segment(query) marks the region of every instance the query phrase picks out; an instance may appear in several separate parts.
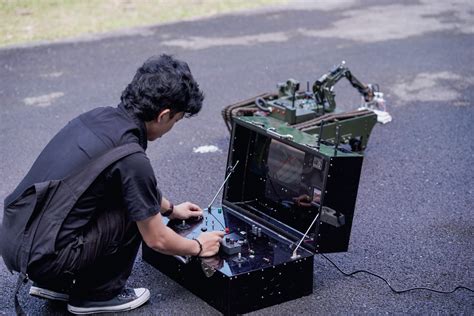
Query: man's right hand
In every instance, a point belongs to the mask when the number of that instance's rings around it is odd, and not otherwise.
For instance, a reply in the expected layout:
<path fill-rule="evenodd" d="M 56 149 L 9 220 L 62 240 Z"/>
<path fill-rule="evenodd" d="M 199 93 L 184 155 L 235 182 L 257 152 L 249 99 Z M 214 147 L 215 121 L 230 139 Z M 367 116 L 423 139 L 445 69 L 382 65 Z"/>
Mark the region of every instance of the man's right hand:
<path fill-rule="evenodd" d="M 201 244 L 202 246 L 202 252 L 198 255 L 202 257 L 207 257 L 215 255 L 219 250 L 220 244 L 220 242 L 225 234 L 223 231 L 213 231 L 211 232 L 207 232 L 201 233 L 197 239 Z"/>

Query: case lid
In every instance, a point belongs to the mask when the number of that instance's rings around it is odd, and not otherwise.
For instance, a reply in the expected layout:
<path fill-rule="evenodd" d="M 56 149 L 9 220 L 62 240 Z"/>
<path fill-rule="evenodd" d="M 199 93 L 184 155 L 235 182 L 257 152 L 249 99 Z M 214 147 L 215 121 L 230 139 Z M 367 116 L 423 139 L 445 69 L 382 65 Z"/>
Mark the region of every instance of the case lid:
<path fill-rule="evenodd" d="M 238 160 L 240 162 L 224 188 L 223 204 L 233 208 L 291 238 L 296 241 L 300 239 L 308 232 L 302 246 L 316 253 L 322 241 L 320 234 L 321 225 L 340 226 L 349 225 L 349 229 L 336 230 L 330 233 L 337 237 L 338 233 L 346 235 L 343 239 L 344 246 L 340 247 L 339 251 L 347 247 L 355 202 L 362 159 L 361 155 L 345 151 L 335 151 L 333 147 L 322 144 L 317 151 L 315 137 L 284 125 L 279 125 L 273 120 L 261 117 L 242 117 L 234 120 L 234 124 L 228 158 L 228 167 L 233 167 Z M 349 196 L 353 203 L 343 206 L 334 201 L 329 205 L 324 202 L 332 167 L 338 164 L 338 160 L 357 161 L 356 166 L 359 170 L 356 174 L 355 193 Z M 309 227 L 314 220 L 313 227 Z M 329 212 L 333 215 L 328 217 Z"/>

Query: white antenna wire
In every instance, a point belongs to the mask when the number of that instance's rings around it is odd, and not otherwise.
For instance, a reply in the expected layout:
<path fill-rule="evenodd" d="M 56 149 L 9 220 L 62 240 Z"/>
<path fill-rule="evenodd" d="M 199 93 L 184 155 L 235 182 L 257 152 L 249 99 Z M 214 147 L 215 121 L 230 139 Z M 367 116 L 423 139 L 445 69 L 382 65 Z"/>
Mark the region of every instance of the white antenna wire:
<path fill-rule="evenodd" d="M 215 201 L 215 200 L 229 178 L 230 176 L 234 171 L 239 162 L 239 160 L 237 160 L 236 163 L 231 169 L 229 173 L 222 184 L 212 200 L 211 201 L 208 207 L 208 211 L 210 209 Z"/>
<path fill-rule="evenodd" d="M 299 255 L 297 255 L 297 251 L 301 244 L 307 236 L 307 235 L 311 228 L 314 224 L 318 218 L 320 213 L 318 213 L 314 219 L 311 224 L 308 228 L 304 235 L 297 245 L 292 254 L 291 259 L 295 259 L 299 257 Z"/>

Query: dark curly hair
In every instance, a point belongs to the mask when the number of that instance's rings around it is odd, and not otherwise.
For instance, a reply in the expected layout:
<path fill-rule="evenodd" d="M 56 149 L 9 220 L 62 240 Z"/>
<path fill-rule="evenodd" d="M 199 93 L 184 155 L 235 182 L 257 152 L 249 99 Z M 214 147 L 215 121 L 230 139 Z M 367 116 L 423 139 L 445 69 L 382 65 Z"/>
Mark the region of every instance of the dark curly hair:
<path fill-rule="evenodd" d="M 138 118 L 144 121 L 150 121 L 156 118 L 159 113 L 165 109 L 170 109 L 173 115 L 180 112 L 184 112 L 187 118 L 196 114 L 200 111 L 204 97 L 203 93 L 199 90 L 199 86 L 193 77 L 187 63 L 176 59 L 171 56 L 164 54 L 160 56 L 153 56 L 146 61 L 137 71 L 132 81 L 123 92 L 121 98 L 122 104 L 128 109 L 133 111 Z"/>

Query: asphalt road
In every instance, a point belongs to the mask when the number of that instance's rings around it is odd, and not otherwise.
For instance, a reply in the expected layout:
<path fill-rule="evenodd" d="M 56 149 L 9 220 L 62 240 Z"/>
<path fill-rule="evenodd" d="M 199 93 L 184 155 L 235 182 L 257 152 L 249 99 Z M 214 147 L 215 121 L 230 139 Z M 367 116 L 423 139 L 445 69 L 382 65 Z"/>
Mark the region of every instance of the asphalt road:
<path fill-rule="evenodd" d="M 244 13 L 128 31 L 100 37 L 0 50 L 0 201 L 13 190 L 48 140 L 74 116 L 99 106 L 117 104 L 122 90 L 131 79 L 137 67 L 149 56 L 167 52 L 187 61 L 206 95 L 205 107 L 198 116 L 182 122 L 162 139 L 150 145 L 148 151 L 163 193 L 173 201 L 190 200 L 205 206 L 224 177 L 229 136 L 220 116 L 222 106 L 265 92 L 274 91 L 276 83 L 292 77 L 301 81 L 313 81 L 343 59 L 354 74 L 364 81 L 378 83 L 385 94 L 393 123 L 375 126 L 365 156 L 349 252 L 329 256 L 345 271 L 366 269 L 385 277 L 398 289 L 423 286 L 448 291 L 461 284 L 474 289 L 474 228 L 473 224 L 474 186 L 473 149 L 474 119 L 474 6 L 471 1 L 421 1 L 412 1 L 321 1 L 315 4 Z M 262 315 L 285 314 L 406 314 L 474 314 L 474 294 L 463 289 L 446 295 L 421 290 L 396 295 L 379 279 L 364 274 L 346 278 L 320 256 L 315 256 L 314 293 L 310 296 L 254 312 Z M 138 257 L 129 282 L 130 286 L 146 286 L 152 291 L 151 301 L 132 314 L 219 314 L 216 310 L 145 263 Z M 0 314 L 13 314 L 12 292 L 16 279 L 0 264 Z M 24 289 L 20 299 L 30 314 L 65 314 L 65 306 L 29 297 Z M 336 88 L 338 106 L 347 110 L 357 106 L 360 99 L 348 83 L 341 82 Z M 215 145 L 219 150 L 212 153 L 196 153 L 192 150 L 203 145 Z"/>

